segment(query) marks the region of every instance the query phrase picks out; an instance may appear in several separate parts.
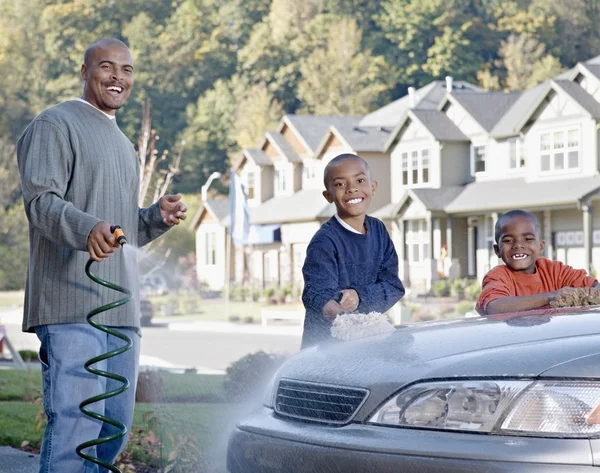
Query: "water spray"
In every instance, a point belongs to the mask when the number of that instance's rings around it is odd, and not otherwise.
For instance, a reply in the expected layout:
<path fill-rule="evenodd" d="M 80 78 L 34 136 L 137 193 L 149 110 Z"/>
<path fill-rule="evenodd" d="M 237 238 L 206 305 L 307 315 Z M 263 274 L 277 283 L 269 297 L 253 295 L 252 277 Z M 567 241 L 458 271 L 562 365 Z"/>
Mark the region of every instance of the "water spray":
<path fill-rule="evenodd" d="M 85 273 L 91 280 L 103 286 L 125 294 L 127 296 L 112 303 L 103 305 L 89 312 L 86 318 L 87 322 L 95 328 L 105 333 L 117 337 L 127 343 L 119 348 L 93 358 L 87 361 L 84 366 L 89 373 L 118 381 L 123 385 L 114 390 L 92 397 L 81 402 L 79 408 L 84 414 L 92 418 L 116 427 L 119 431 L 111 435 L 88 441 L 77 446 L 76 451 L 79 456 L 89 461 L 101 466 L 114 473 L 122 473 L 120 469 L 115 466 L 96 457 L 86 454 L 81 450 L 123 438 L 127 435 L 128 429 L 123 423 L 95 412 L 87 408 L 90 404 L 116 396 L 126 391 L 130 385 L 129 380 L 123 376 L 90 367 L 94 364 L 121 354 L 132 348 L 133 342 L 128 336 L 114 329 L 98 323 L 91 319 L 96 315 L 118 307 L 127 303 L 132 300 L 133 296 L 131 291 L 123 287 L 101 279 L 91 273 L 90 268 L 94 261 L 90 258 L 85 267 Z M 109 228 L 117 243 L 122 246 L 128 242 L 120 226 L 115 225 Z"/>

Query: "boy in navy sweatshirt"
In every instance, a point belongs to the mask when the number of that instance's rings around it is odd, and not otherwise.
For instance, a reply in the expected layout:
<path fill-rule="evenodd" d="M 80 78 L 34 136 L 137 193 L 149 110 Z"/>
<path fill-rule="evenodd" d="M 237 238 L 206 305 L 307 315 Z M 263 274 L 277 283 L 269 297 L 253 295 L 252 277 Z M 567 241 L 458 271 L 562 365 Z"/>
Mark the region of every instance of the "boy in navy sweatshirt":
<path fill-rule="evenodd" d="M 380 220 L 366 215 L 371 199 L 377 187 L 377 182 L 372 180 L 369 167 L 365 160 L 355 154 L 342 154 L 330 161 L 324 171 L 324 196 L 328 202 L 335 203 L 337 214 L 324 223 L 313 237 L 307 249 L 307 255 L 302 269 L 305 283 L 302 298 L 306 311 L 302 344 L 302 349 L 331 339 L 330 330 L 332 321 L 339 314 L 345 312 L 369 313 L 373 311 L 383 313 L 390 309 L 406 292 L 398 276 L 398 259 L 394 246 L 384 225 Z"/>

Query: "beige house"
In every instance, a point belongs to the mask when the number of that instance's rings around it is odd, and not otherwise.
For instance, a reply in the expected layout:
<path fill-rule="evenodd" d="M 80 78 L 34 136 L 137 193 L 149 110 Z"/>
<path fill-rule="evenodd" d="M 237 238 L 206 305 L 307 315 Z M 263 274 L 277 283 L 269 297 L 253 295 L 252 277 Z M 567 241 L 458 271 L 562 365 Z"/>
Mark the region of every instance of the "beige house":
<path fill-rule="evenodd" d="M 498 261 L 493 252 L 494 224 L 501 213 L 516 207 L 534 212 L 541 220 L 548 256 L 590 271 L 600 267 L 600 206 L 596 205 L 600 191 L 600 55 L 528 91 L 511 93 L 487 92 L 470 84 L 453 80 L 435 81 L 363 117 L 327 117 L 284 115 L 277 131 L 267 133 L 259 149 L 245 150 L 237 168 L 249 193 L 254 243 L 245 251 L 251 255 L 251 275 L 261 284 L 302 284 L 301 269 L 307 245 L 323 221 L 333 216 L 334 208 L 321 197 L 323 165 L 340 152 L 358 153 L 368 161 L 379 186 L 370 213 L 386 222 L 401 260 L 400 275 L 405 284 L 416 292 L 427 291 L 438 277 L 471 277 L 480 280 Z"/>

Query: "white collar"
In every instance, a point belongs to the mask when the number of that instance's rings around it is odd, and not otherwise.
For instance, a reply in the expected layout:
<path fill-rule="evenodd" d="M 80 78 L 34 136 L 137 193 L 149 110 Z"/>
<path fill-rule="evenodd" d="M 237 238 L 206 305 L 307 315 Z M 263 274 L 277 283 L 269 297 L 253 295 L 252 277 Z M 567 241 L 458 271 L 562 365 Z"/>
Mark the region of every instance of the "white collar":
<path fill-rule="evenodd" d="M 357 234 L 361 234 L 362 236 L 362 233 L 351 226 L 341 219 L 337 213 L 334 216 L 340 224 L 341 226 L 347 230 Z"/>
<path fill-rule="evenodd" d="M 109 114 L 99 109 L 87 101 L 83 99 L 78 97 L 78 98 L 73 99 L 82 102 L 94 108 L 104 114 L 110 119 L 112 120 L 116 119 L 116 116 L 114 115 Z"/>

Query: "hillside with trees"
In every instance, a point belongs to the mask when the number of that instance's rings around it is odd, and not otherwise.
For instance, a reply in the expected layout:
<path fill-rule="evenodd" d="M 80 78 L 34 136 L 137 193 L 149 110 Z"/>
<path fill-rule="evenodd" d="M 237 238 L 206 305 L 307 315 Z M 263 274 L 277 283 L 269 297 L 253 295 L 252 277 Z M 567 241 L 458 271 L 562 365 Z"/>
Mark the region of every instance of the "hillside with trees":
<path fill-rule="evenodd" d="M 116 37 L 128 43 L 135 58 L 136 84 L 128 103 L 117 115 L 122 128 L 134 143 L 138 143 L 144 102 L 151 103 L 152 123 L 159 137 L 158 150 L 181 154 L 181 172 L 173 181 L 173 192 L 197 193 L 211 171 L 224 171 L 242 147 L 252 146 L 287 113 L 307 113 L 323 115 L 362 115 L 405 94 L 408 87 L 419 87 L 448 75 L 494 90 L 517 90 L 531 87 L 580 61 L 600 54 L 600 0 L 300 0 L 43 0 L 0 0 L 0 213 L 0 290 L 23 285 L 27 254 L 27 224 L 20 201 L 14 144 L 29 121 L 44 108 L 81 94 L 79 71 L 85 47 L 100 37 Z"/>

